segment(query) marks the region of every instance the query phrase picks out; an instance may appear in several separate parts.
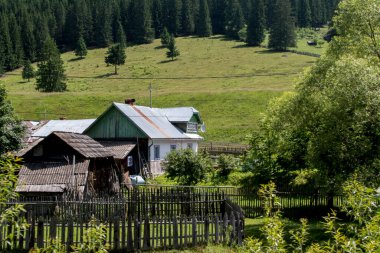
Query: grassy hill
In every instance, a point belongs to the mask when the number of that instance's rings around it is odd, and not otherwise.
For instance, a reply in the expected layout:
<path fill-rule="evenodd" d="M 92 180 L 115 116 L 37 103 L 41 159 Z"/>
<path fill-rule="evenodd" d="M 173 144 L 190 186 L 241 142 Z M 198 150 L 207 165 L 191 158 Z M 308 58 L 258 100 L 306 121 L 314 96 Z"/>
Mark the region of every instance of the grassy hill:
<path fill-rule="evenodd" d="M 14 107 L 21 119 L 56 119 L 63 116 L 68 119 L 95 118 L 109 106 L 112 101 L 122 101 L 126 98 L 135 98 L 138 105 L 149 105 L 149 83 L 153 85 L 153 107 L 193 106 L 200 111 L 207 127 L 207 131 L 204 135 L 207 141 L 240 142 L 257 126 L 260 113 L 264 112 L 269 100 L 292 88 L 295 81 L 306 67 L 312 65 L 316 58 L 290 53 L 275 53 L 263 48 L 244 47 L 244 43 L 227 40 L 220 36 L 215 36 L 210 38 L 195 38 L 191 37 L 177 38 L 177 46 L 182 54 L 176 61 L 168 61 L 165 49 L 160 48 L 160 40 L 148 45 L 131 46 L 127 48 L 127 64 L 121 67 L 117 76 L 113 75 L 113 66 L 107 67 L 103 60 L 107 49 L 98 49 L 90 50 L 86 59 L 78 60 L 72 52 L 62 54 L 68 78 L 68 91 L 63 93 L 41 93 L 35 90 L 34 81 L 24 82 L 21 77 L 21 69 L 12 72 L 0 79 L 0 83 L 5 84 Z"/>

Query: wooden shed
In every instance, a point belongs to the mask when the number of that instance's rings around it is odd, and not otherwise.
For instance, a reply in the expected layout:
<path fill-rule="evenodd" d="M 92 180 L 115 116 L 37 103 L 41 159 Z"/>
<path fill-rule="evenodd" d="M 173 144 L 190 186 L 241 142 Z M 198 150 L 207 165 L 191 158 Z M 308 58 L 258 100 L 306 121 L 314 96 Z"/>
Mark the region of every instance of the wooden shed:
<path fill-rule="evenodd" d="M 16 187 L 16 191 L 23 195 L 30 196 L 53 195 L 79 197 L 84 197 L 99 192 L 118 192 L 120 185 L 120 180 L 121 176 L 114 159 L 114 154 L 108 149 L 102 146 L 100 143 L 85 135 L 73 133 L 58 132 L 54 132 L 45 138 L 37 141 L 18 153 L 19 157 L 23 158 L 24 163 L 19 173 L 19 179 Z"/>

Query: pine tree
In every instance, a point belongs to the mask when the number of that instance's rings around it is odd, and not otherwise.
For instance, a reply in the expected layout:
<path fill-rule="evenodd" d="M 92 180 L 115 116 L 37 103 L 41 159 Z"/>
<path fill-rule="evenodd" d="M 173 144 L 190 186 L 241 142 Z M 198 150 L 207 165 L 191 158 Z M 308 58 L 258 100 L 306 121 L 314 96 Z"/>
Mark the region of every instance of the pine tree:
<path fill-rule="evenodd" d="M 182 7 L 182 33 L 185 35 L 190 35 L 194 33 L 195 27 L 193 9 L 193 5 L 191 0 L 183 0 Z"/>
<path fill-rule="evenodd" d="M 179 0 L 166 0 L 166 7 L 165 5 L 166 9 L 167 7 L 166 14 L 167 12 L 165 25 L 170 33 L 176 35 L 178 35 L 181 30 L 180 23 L 180 7 Z"/>
<path fill-rule="evenodd" d="M 38 69 L 36 74 L 37 80 L 36 85 L 36 89 L 43 92 L 61 92 L 66 90 L 66 79 L 64 67 L 63 62 L 61 58 L 60 53 L 57 46 L 52 38 L 48 37 L 45 42 L 42 50 L 41 57 L 42 61 L 38 63 Z"/>
<path fill-rule="evenodd" d="M 11 66 L 11 70 L 21 66 L 23 62 L 24 55 L 23 48 L 21 40 L 21 31 L 15 16 L 13 14 L 9 16 L 9 29 L 13 31 L 10 34 L 10 36 L 13 48 L 12 47 L 13 54 Z"/>
<path fill-rule="evenodd" d="M 301 27 L 309 27 L 311 24 L 311 11 L 309 3 L 309 0 L 300 0 L 299 4 L 298 21 L 298 25 Z"/>
<path fill-rule="evenodd" d="M 165 26 L 161 35 L 161 42 L 162 46 L 167 47 L 168 43 L 169 45 L 170 39 L 170 35 L 166 27 Z"/>
<path fill-rule="evenodd" d="M 0 154 L 2 155 L 6 153 L 6 152 L 15 151 L 21 148 L 22 139 L 24 136 L 25 130 L 21 123 L 17 118 L 14 112 L 14 110 L 11 104 L 7 99 L 7 95 L 6 90 L 4 86 L 0 85 Z"/>
<path fill-rule="evenodd" d="M 209 10 L 207 0 L 200 0 L 199 13 L 197 29 L 197 34 L 201 37 L 207 37 L 211 36 L 212 32 L 211 22 Z"/>
<path fill-rule="evenodd" d="M 229 5 L 226 11 L 227 11 L 226 20 L 226 35 L 231 38 L 236 39 L 240 39 L 238 32 L 244 27 L 244 22 L 245 24 L 243 13 L 240 4 L 238 0 L 229 0 Z"/>
<path fill-rule="evenodd" d="M 213 34 L 224 34 L 225 32 L 225 14 L 227 6 L 225 0 L 212 0 L 211 17 L 213 32 Z"/>
<path fill-rule="evenodd" d="M 166 53 L 168 58 L 172 58 L 171 59 L 173 62 L 174 58 L 178 57 L 180 54 L 179 50 L 177 49 L 174 35 L 172 34 L 170 37 L 169 43 L 167 47 L 168 48 L 168 52 Z"/>
<path fill-rule="evenodd" d="M 250 15 L 248 24 L 247 29 L 247 44 L 250 46 L 258 46 L 264 41 L 265 37 L 265 7 L 263 1 L 264 0 L 253 0 L 251 13 Z"/>
<path fill-rule="evenodd" d="M 24 67 L 22 73 L 22 77 L 25 81 L 26 78 L 28 81 L 29 82 L 31 78 L 34 78 L 35 76 L 35 72 L 30 60 L 26 60 L 24 64 Z"/>
<path fill-rule="evenodd" d="M 268 47 L 276 50 L 283 51 L 287 49 L 288 47 L 292 47 L 296 46 L 296 39 L 294 19 L 291 15 L 291 6 L 289 0 L 277 0 L 274 11 L 276 18 L 270 30 L 270 33 Z"/>
<path fill-rule="evenodd" d="M 0 19 L 0 47 L 2 50 L 2 56 L 3 66 L 4 70 L 10 70 L 12 69 L 13 55 L 12 43 L 10 35 L 7 16 L 1 14 Z"/>
<path fill-rule="evenodd" d="M 112 25 L 111 3 L 108 1 L 99 1 L 98 4 L 96 12 L 97 12 L 96 18 L 95 31 L 96 44 L 100 47 L 106 47 L 110 45 L 112 41 L 112 28 L 111 23 Z"/>
<path fill-rule="evenodd" d="M 126 38 L 124 30 L 121 24 L 121 22 L 118 22 L 118 27 L 116 33 L 115 43 L 117 43 L 121 44 L 125 47 L 127 45 L 126 42 Z"/>
<path fill-rule="evenodd" d="M 153 2 L 152 11 L 152 15 L 153 25 L 155 32 L 155 37 L 158 38 L 161 34 L 163 30 L 163 20 L 162 5 L 161 0 L 154 0 Z"/>
<path fill-rule="evenodd" d="M 115 69 L 115 70 L 114 74 L 117 75 L 118 74 L 117 70 L 117 66 L 123 65 L 125 64 L 126 56 L 125 49 L 124 45 L 120 44 L 115 44 L 108 49 L 105 59 L 105 63 L 112 65 L 114 65 Z"/>
<path fill-rule="evenodd" d="M 267 29 L 269 29 L 271 28 L 273 23 L 276 18 L 274 12 L 276 1 L 277 0 L 266 0 L 266 13 Z"/>
<path fill-rule="evenodd" d="M 22 12 L 23 13 L 21 19 L 21 39 L 23 47 L 24 55 L 25 58 L 31 60 L 29 61 L 34 61 L 36 58 L 36 46 L 35 39 L 33 31 L 34 30 L 33 25 L 33 23 L 29 14 Z"/>
<path fill-rule="evenodd" d="M 80 36 L 77 42 L 77 44 L 75 50 L 75 55 L 81 58 L 82 60 L 87 54 L 87 48 L 84 38 L 81 36 Z"/>
<path fill-rule="evenodd" d="M 35 27 L 38 27 L 38 29 L 36 29 L 35 37 L 36 49 L 37 54 L 36 56 L 38 61 L 43 59 L 42 57 L 44 44 L 49 36 L 49 31 L 46 19 L 42 16 L 41 16 L 37 18 L 36 22 Z"/>
<path fill-rule="evenodd" d="M 132 37 L 128 40 L 138 43 L 151 43 L 154 38 L 154 32 L 152 28 L 151 19 L 151 15 L 150 8 L 148 0 L 132 0 L 130 8 L 130 15 L 129 13 L 130 19 L 130 35 Z"/>

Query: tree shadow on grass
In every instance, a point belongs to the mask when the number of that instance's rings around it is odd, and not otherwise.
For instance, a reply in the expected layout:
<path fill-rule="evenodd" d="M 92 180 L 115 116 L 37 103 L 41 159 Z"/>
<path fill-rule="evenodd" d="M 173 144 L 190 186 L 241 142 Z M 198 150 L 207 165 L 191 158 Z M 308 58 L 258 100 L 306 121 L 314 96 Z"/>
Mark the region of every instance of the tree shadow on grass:
<path fill-rule="evenodd" d="M 167 48 L 163 45 L 158 46 L 155 47 L 153 48 L 157 50 Z"/>
<path fill-rule="evenodd" d="M 115 75 L 114 73 L 106 73 L 108 74 L 104 74 L 96 76 L 94 77 L 96 78 L 105 78 Z"/>
<path fill-rule="evenodd" d="M 73 58 L 68 60 L 68 62 L 73 62 L 78 61 L 83 59 L 85 58 L 79 57 L 75 58 Z"/>
<path fill-rule="evenodd" d="M 235 49 L 244 48 L 254 48 L 251 46 L 246 45 L 248 44 L 240 44 L 242 45 L 238 45 L 231 47 Z"/>
<path fill-rule="evenodd" d="M 164 64 L 177 61 L 177 59 L 172 60 L 170 59 L 168 60 L 164 60 L 159 62 L 160 64 Z"/>
<path fill-rule="evenodd" d="M 258 51 L 254 53 L 261 54 L 269 54 L 282 53 L 286 53 L 283 51 L 278 51 L 270 49 L 266 49 L 259 51 Z"/>

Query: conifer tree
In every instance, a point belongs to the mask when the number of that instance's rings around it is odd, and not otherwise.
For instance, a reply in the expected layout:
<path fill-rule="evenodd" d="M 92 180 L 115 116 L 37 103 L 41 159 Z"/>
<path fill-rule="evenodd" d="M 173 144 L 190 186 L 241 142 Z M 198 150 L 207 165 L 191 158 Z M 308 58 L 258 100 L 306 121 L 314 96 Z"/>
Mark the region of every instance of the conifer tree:
<path fill-rule="evenodd" d="M 250 46 L 258 46 L 264 41 L 265 37 L 265 8 L 263 0 L 253 0 L 251 13 L 250 15 L 248 24 L 247 29 L 247 44 Z"/>
<path fill-rule="evenodd" d="M 213 31 L 213 34 L 224 34 L 225 32 L 225 22 L 226 14 L 225 16 L 227 6 L 225 0 L 221 1 L 222 0 L 212 0 L 211 13 L 211 18 Z"/>
<path fill-rule="evenodd" d="M 11 104 L 7 99 L 7 95 L 6 90 L 4 86 L 0 85 L 0 155 L 7 153 L 5 152 L 15 151 L 21 148 L 22 139 L 24 136 L 25 130 L 20 121 L 16 116 L 13 108 Z"/>
<path fill-rule="evenodd" d="M 298 16 L 298 25 L 301 27 L 309 27 L 311 23 L 311 11 L 309 3 L 309 0 L 300 0 L 298 11 L 299 9 Z"/>
<path fill-rule="evenodd" d="M 163 30 L 163 20 L 162 5 L 161 0 L 154 0 L 153 2 L 152 11 L 152 15 L 153 25 L 155 32 L 155 37 L 158 38 L 161 34 Z"/>
<path fill-rule="evenodd" d="M 112 25 L 111 3 L 108 1 L 99 1 L 99 4 L 97 10 L 97 15 L 95 27 L 95 32 L 96 42 L 97 46 L 101 47 L 105 47 L 111 44 L 112 40 L 112 28 L 111 23 Z"/>
<path fill-rule="evenodd" d="M 43 92 L 61 92 L 66 90 L 66 79 L 64 67 L 63 62 L 61 58 L 60 53 L 57 46 L 52 38 L 48 37 L 45 42 L 42 50 L 41 57 L 42 61 L 38 63 L 38 69 L 36 74 L 37 80 L 36 85 L 36 89 Z"/>
<path fill-rule="evenodd" d="M 29 14 L 22 12 L 21 23 L 21 39 L 23 47 L 24 55 L 25 58 L 31 60 L 29 61 L 34 61 L 36 57 L 36 46 L 35 39 L 33 31 L 34 30 L 33 25 L 33 23 Z"/>
<path fill-rule="evenodd" d="M 21 39 L 21 33 L 20 28 L 17 22 L 16 18 L 13 14 L 9 16 L 9 30 L 11 30 L 10 36 L 12 44 L 13 57 L 12 58 L 11 69 L 14 69 L 22 65 L 24 56 L 22 44 Z"/>
<path fill-rule="evenodd" d="M 114 74 L 117 75 L 118 74 L 117 69 L 118 66 L 126 64 L 125 63 L 126 57 L 125 48 L 123 44 L 118 43 L 110 47 L 107 52 L 105 59 L 105 63 L 112 65 L 114 65 L 115 69 L 115 70 Z"/>
<path fill-rule="evenodd" d="M 118 25 L 115 38 L 115 43 L 117 43 L 122 44 L 125 48 L 126 44 L 126 38 L 125 33 L 120 21 L 119 20 L 117 27 Z"/>
<path fill-rule="evenodd" d="M 170 33 L 176 35 L 178 35 L 181 30 L 180 17 L 180 7 L 179 0 L 166 0 L 166 9 L 167 7 L 166 14 L 166 21 L 165 25 Z"/>
<path fill-rule="evenodd" d="M 9 29 L 7 16 L 3 15 L 0 15 L 0 49 L 2 49 L 2 56 L 3 66 L 4 70 L 10 70 L 12 69 L 13 55 L 12 43 Z"/>
<path fill-rule="evenodd" d="M 273 22 L 270 32 L 268 47 L 275 50 L 282 51 L 286 50 L 288 47 L 292 47 L 296 46 L 296 39 L 294 19 L 291 15 L 291 6 L 289 0 L 277 0 L 274 11 L 276 18 Z"/>
<path fill-rule="evenodd" d="M 49 36 L 49 31 L 47 22 L 46 18 L 42 16 L 37 18 L 35 26 L 37 28 L 35 34 L 36 51 L 37 55 L 36 54 L 37 60 L 43 60 L 42 53 L 43 55 L 43 48 L 46 41 Z"/>
<path fill-rule="evenodd" d="M 154 38 L 154 33 L 151 22 L 151 15 L 150 8 L 148 0 L 132 0 L 130 8 L 130 15 L 129 13 L 130 19 L 130 37 L 131 35 L 130 41 L 133 41 L 137 43 L 151 43 Z"/>
<path fill-rule="evenodd" d="M 182 32 L 184 35 L 188 35 L 193 34 L 195 29 L 194 16 L 193 9 L 193 5 L 191 0 L 183 0 L 182 7 Z"/>
<path fill-rule="evenodd" d="M 267 29 L 270 29 L 273 23 L 273 22 L 276 18 L 274 12 L 276 1 L 277 0 L 266 0 L 266 21 Z"/>
<path fill-rule="evenodd" d="M 172 34 L 170 37 L 169 43 L 167 47 L 168 48 L 168 52 L 166 53 L 168 58 L 172 58 L 171 59 L 173 62 L 174 58 L 178 57 L 180 54 L 179 50 L 177 49 L 174 35 Z"/>
<path fill-rule="evenodd" d="M 166 27 L 165 28 L 164 26 L 163 31 L 161 34 L 161 42 L 162 46 L 167 47 L 167 46 L 169 43 L 170 39 L 170 35 Z"/>
<path fill-rule="evenodd" d="M 34 78 L 35 76 L 35 72 L 30 60 L 26 60 L 24 64 L 24 67 L 22 73 L 22 77 L 25 81 L 26 78 L 28 81 L 29 82 L 31 78 Z"/>
<path fill-rule="evenodd" d="M 207 37 L 211 36 L 212 32 L 211 22 L 209 10 L 207 0 L 200 0 L 199 13 L 197 29 L 197 34 L 201 37 Z"/>
<path fill-rule="evenodd" d="M 87 54 L 87 48 L 84 38 L 81 36 L 80 36 L 77 42 L 77 44 L 75 50 L 75 55 L 81 58 L 82 60 Z"/>
<path fill-rule="evenodd" d="M 244 27 L 245 20 L 244 22 L 244 17 L 240 4 L 238 0 L 229 0 L 229 4 L 227 9 L 226 22 L 226 35 L 231 38 L 236 39 L 240 39 L 238 32 Z"/>

